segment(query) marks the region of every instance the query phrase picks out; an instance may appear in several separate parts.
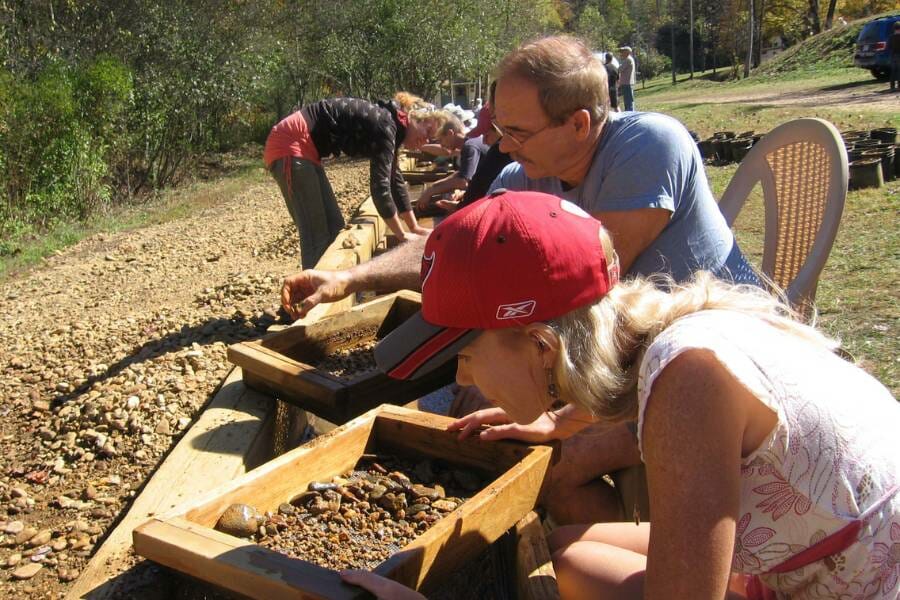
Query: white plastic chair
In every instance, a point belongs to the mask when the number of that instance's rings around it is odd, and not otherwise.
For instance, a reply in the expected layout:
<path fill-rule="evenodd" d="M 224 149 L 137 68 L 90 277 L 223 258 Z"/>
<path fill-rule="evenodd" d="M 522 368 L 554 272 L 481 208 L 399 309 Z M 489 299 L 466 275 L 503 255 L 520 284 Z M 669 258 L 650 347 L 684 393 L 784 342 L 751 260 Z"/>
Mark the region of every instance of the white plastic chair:
<path fill-rule="evenodd" d="M 764 200 L 765 226 L 762 272 L 787 293 L 787 298 L 796 309 L 808 314 L 814 302 L 819 276 L 828 257 L 837 232 L 848 188 L 848 163 L 847 154 L 839 131 L 829 122 L 814 118 L 802 118 L 780 125 L 762 138 L 745 157 L 724 193 L 719 206 L 729 226 L 733 224 L 744 203 L 757 183 L 761 184 Z"/>

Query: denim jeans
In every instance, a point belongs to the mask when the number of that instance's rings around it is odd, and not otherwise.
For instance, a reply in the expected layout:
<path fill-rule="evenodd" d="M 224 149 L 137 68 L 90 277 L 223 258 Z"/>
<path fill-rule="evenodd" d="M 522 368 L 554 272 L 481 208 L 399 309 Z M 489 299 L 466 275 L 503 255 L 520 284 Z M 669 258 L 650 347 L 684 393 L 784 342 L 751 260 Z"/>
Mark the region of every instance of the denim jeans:
<path fill-rule="evenodd" d="M 300 240 L 301 261 L 303 269 L 313 269 L 325 251 L 344 226 L 344 221 L 331 186 L 323 168 L 308 160 L 295 157 L 289 157 L 272 162 L 270 171 L 280 187 L 288 210 L 297 228 Z M 286 169 L 285 161 L 289 161 Z"/>
<path fill-rule="evenodd" d="M 892 56 L 890 72 L 890 89 L 894 90 L 896 86 L 900 87 L 900 54 Z"/>
<path fill-rule="evenodd" d="M 621 85 L 620 88 L 623 104 L 624 105 L 623 110 L 626 111 L 635 111 L 633 85 Z"/>

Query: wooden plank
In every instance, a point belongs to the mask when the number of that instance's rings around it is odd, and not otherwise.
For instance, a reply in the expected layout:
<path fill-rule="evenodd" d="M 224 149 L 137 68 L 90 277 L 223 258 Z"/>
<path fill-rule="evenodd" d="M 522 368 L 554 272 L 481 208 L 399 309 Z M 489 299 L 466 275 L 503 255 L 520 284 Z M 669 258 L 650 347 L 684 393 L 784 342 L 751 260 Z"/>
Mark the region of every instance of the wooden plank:
<path fill-rule="evenodd" d="M 218 485 L 222 481 L 236 477 L 254 468 L 266 453 L 266 438 L 256 439 L 265 431 L 271 410 L 271 399 L 247 388 L 242 382 L 240 369 L 235 367 L 225 380 L 221 388 L 193 425 L 157 469 L 123 518 L 91 559 L 82 574 L 68 592 L 66 598 L 72 599 L 85 597 L 97 600 L 117 597 L 116 582 L 109 579 L 119 575 L 131 561 L 130 550 L 133 529 L 142 522 Z"/>
<path fill-rule="evenodd" d="M 327 353 L 338 347 L 379 338 L 391 331 L 420 309 L 421 295 L 415 292 L 401 291 L 357 306 L 346 312 L 300 327 L 291 327 L 269 335 L 259 341 L 238 343 L 228 348 L 229 361 L 243 368 L 245 381 L 249 386 L 337 423 L 342 423 L 383 403 L 403 403 L 433 391 L 453 381 L 456 369 L 455 360 L 416 380 L 396 380 L 373 369 L 349 378 L 338 378 L 313 366 Z M 359 337 L 343 340 L 335 337 L 359 329 Z"/>
<path fill-rule="evenodd" d="M 288 556 L 243 540 L 195 524 L 184 519 L 158 520 L 154 519 L 135 529 L 135 548 L 139 553 L 167 557 L 163 562 L 169 566 L 199 579 L 216 582 L 223 587 L 252 597 L 275 600 L 304 599 L 314 600 L 335 599 L 353 599 L 366 597 L 365 592 L 358 587 L 343 584 L 336 572 Z"/>
<path fill-rule="evenodd" d="M 518 522 L 515 527 L 516 581 L 518 600 L 559 600 L 560 595 L 549 549 L 540 519 L 536 513 L 532 511 Z"/>
<path fill-rule="evenodd" d="M 327 480 L 352 468 L 364 452 L 371 432 L 375 411 L 371 411 L 339 428 L 315 438 L 306 444 L 268 462 L 249 473 L 245 477 L 226 482 L 195 499 L 179 506 L 165 516 L 179 516 L 184 513 L 188 519 L 199 524 L 212 527 L 227 507 L 235 503 L 251 504 L 262 512 L 277 509 L 278 505 L 291 499 L 298 493 L 304 491 L 309 482 Z M 331 442 L 339 435 L 340 445 Z"/>

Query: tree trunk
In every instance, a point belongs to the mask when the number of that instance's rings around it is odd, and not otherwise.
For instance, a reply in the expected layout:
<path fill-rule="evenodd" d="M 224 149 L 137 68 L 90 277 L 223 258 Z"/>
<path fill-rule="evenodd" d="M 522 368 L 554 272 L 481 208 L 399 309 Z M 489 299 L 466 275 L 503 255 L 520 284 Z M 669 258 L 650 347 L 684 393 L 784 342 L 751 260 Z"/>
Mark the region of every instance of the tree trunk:
<path fill-rule="evenodd" d="M 748 9 L 749 13 L 748 24 L 749 28 L 747 53 L 744 68 L 744 78 L 749 77 L 753 54 L 754 26 L 755 17 L 754 12 L 754 0 L 748 0 Z"/>
<path fill-rule="evenodd" d="M 690 63 L 690 79 L 693 79 L 694 73 L 694 27 L 693 4 L 693 0 L 689 0 L 689 51 L 690 55 L 689 59 Z"/>
<path fill-rule="evenodd" d="M 830 0 L 824 26 L 824 30 L 830 30 L 832 26 L 836 5 L 837 0 Z"/>
<path fill-rule="evenodd" d="M 821 24 L 819 16 L 819 4 L 818 0 L 809 0 L 809 9 L 808 16 L 813 35 L 817 34 L 821 32 Z"/>
<path fill-rule="evenodd" d="M 674 27 L 675 27 L 673 3 L 673 0 L 670 0 L 669 4 L 670 16 L 670 37 L 671 59 L 671 67 L 672 83 L 676 84 L 676 75 L 675 52 L 675 40 L 674 42 L 675 32 Z"/>

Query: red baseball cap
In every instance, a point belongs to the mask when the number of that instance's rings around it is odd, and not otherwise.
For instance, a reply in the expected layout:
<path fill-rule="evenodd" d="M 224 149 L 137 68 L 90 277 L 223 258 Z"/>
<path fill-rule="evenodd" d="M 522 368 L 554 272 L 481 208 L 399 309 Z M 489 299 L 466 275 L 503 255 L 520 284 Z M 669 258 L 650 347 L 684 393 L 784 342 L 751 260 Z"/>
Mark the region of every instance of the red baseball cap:
<path fill-rule="evenodd" d="M 450 360 L 484 330 L 517 326 L 551 320 L 602 298 L 618 279 L 618 260 L 606 256 L 600 236 L 601 223 L 573 204 L 552 195 L 535 192 L 510 192 L 501 189 L 451 215 L 430 234 L 422 260 L 422 309 L 381 341 L 375 349 L 375 360 L 382 371 L 397 379 L 415 379 Z"/>

